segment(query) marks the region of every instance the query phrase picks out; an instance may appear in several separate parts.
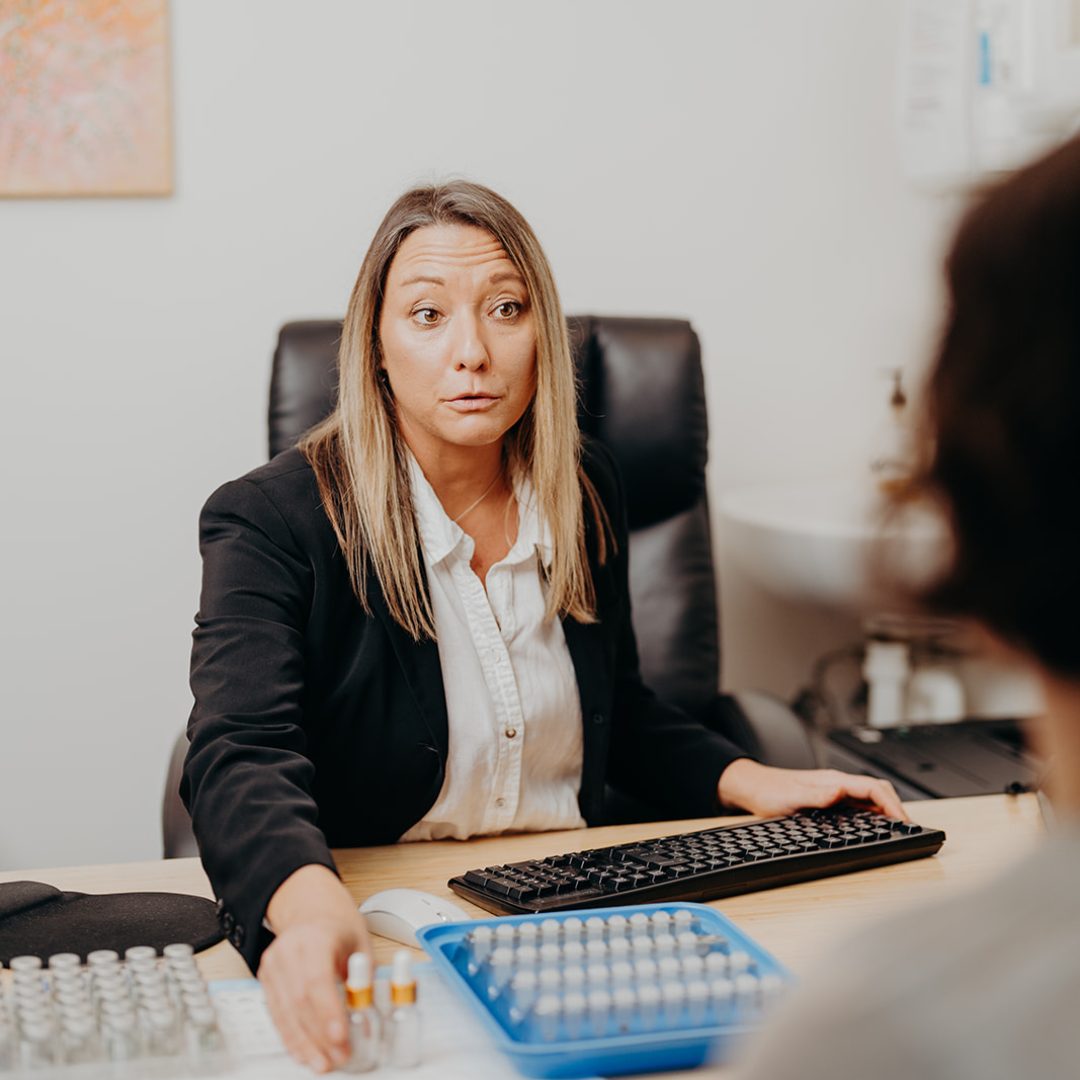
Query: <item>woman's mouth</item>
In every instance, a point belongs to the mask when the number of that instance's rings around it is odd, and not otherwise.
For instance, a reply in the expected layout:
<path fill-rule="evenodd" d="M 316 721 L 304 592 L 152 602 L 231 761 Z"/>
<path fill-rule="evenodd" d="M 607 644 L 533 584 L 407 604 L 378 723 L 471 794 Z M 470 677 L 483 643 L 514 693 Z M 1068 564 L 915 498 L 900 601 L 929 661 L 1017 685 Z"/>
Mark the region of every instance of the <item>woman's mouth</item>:
<path fill-rule="evenodd" d="M 492 408 L 500 399 L 495 395 L 479 393 L 475 394 L 463 394 L 448 400 L 447 404 L 456 411 L 464 413 L 482 411 Z"/>

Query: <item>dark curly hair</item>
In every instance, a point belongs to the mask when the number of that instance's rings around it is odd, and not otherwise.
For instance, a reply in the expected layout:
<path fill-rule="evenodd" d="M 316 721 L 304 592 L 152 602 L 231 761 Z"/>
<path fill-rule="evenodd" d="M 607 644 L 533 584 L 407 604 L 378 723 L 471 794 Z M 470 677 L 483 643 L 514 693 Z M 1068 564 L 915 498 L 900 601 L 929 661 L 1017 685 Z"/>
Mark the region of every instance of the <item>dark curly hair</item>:
<path fill-rule="evenodd" d="M 951 526 L 954 549 L 950 567 L 921 597 L 934 610 L 973 617 L 1059 675 L 1080 676 L 1080 227 L 1080 137 L 1074 139 L 980 195 L 961 223 L 945 265 L 951 304 L 925 396 L 928 453 L 915 485 L 941 503 Z"/>

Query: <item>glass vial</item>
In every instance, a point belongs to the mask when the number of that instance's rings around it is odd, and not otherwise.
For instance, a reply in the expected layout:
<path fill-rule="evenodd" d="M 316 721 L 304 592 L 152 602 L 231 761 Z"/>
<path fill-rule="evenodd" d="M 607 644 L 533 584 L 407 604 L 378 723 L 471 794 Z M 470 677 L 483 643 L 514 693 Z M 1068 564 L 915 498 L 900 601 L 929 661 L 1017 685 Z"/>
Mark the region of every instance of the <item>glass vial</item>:
<path fill-rule="evenodd" d="M 412 972 L 411 954 L 405 950 L 399 950 L 394 957 L 391 979 L 391 1007 L 387 1028 L 387 1060 L 390 1065 L 397 1068 L 409 1068 L 419 1064 L 421 1057 L 421 1027 L 417 999 L 416 982 Z"/>
<path fill-rule="evenodd" d="M 346 983 L 346 1004 L 348 1009 L 349 1027 L 350 1057 L 340 1071 L 351 1074 L 357 1074 L 372 1071 L 378 1064 L 381 1039 L 381 1027 L 379 1015 L 374 1006 L 374 1000 L 370 957 L 366 953 L 356 952 L 349 957 Z"/>

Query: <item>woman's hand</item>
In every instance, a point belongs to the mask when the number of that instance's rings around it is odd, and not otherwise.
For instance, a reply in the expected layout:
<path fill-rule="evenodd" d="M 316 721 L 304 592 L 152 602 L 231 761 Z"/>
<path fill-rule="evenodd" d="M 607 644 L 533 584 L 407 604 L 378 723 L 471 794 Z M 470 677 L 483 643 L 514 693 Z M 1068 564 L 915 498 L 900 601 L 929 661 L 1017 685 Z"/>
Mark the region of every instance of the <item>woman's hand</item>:
<path fill-rule="evenodd" d="M 796 770 L 764 766 L 745 757 L 731 763 L 722 773 L 719 782 L 720 805 L 742 809 L 762 817 L 787 816 L 802 808 L 827 807 L 843 800 L 869 803 L 890 817 L 908 820 L 895 789 L 888 781 L 862 775 L 856 775 L 830 769 L 812 770 Z"/>
<path fill-rule="evenodd" d="M 339 985 L 345 975 L 349 954 L 372 949 L 364 919 L 341 881 L 328 868 L 310 864 L 293 873 L 272 897 L 266 913 L 277 937 L 262 955 L 258 974 L 272 1018 L 288 1052 L 294 1059 L 320 1073 L 344 1064 L 349 1055 L 347 1015 Z"/>

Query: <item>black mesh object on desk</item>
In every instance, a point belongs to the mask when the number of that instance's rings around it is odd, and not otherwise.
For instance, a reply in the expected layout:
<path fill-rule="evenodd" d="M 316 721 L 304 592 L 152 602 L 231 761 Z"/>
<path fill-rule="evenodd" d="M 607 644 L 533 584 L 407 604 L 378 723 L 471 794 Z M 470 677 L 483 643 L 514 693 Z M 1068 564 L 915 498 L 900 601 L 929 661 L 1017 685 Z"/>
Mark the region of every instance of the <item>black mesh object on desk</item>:
<path fill-rule="evenodd" d="M 825 810 L 806 810 L 796 815 L 716 828 L 475 870 L 449 880 L 449 887 L 476 905 L 502 915 L 678 900 L 702 901 L 934 855 L 946 838 L 944 833 L 861 809 L 844 807 Z"/>
<path fill-rule="evenodd" d="M 83 960 L 92 951 L 109 948 L 121 954 L 132 945 L 151 945 L 159 952 L 167 943 L 188 942 L 198 952 L 223 939 L 213 903 L 205 898 L 183 894 L 152 892 L 89 894 L 63 891 L 41 882 L 18 881 L 0 884 L 0 962 L 7 964 L 13 956 L 32 955 L 44 958 L 59 953 L 77 953 Z"/>

